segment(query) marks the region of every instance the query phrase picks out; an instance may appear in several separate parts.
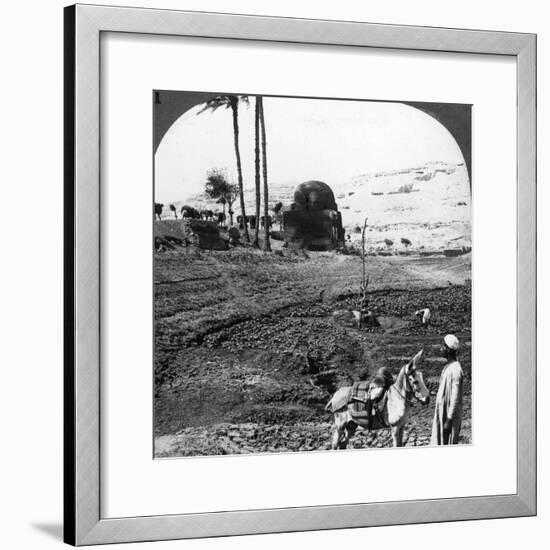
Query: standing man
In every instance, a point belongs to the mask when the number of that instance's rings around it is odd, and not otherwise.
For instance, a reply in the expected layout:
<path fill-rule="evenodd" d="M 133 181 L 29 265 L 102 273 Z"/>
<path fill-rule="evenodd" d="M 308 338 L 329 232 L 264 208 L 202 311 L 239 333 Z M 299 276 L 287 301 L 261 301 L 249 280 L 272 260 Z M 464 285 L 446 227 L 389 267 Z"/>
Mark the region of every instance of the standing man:
<path fill-rule="evenodd" d="M 431 445 L 442 445 L 457 444 L 461 427 L 462 411 L 463 373 L 460 363 L 456 359 L 459 347 L 459 342 L 455 335 L 446 335 L 441 350 L 443 356 L 447 361 L 442 371 L 436 400 L 431 441 Z"/>

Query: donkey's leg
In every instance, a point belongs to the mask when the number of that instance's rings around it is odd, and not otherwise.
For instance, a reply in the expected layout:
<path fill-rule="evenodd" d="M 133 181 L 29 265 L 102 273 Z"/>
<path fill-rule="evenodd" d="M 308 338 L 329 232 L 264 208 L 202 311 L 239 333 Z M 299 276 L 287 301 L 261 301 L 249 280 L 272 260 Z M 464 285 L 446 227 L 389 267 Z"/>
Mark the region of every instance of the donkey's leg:
<path fill-rule="evenodd" d="M 403 426 L 399 425 L 397 426 L 393 426 L 391 430 L 392 432 L 393 446 L 395 447 L 399 447 L 403 446 Z"/>
<path fill-rule="evenodd" d="M 358 425 L 354 422 L 348 422 L 345 427 L 343 436 L 342 437 L 340 441 L 340 448 L 342 449 L 346 449 L 350 439 L 354 434 Z"/>
<path fill-rule="evenodd" d="M 342 435 L 343 427 L 340 417 L 340 413 L 334 413 L 334 421 L 332 437 L 331 446 L 331 450 L 337 450 L 339 445 L 340 440 Z"/>
<path fill-rule="evenodd" d="M 337 450 L 340 446 L 342 440 L 345 436 L 345 429 L 347 425 L 348 421 L 347 414 L 340 412 L 334 414 L 334 429 L 332 439 L 332 449 Z"/>
<path fill-rule="evenodd" d="M 400 426 L 398 430 L 398 446 L 400 447 L 404 446 L 403 440 L 404 430 L 404 424 Z"/>
<path fill-rule="evenodd" d="M 332 450 L 336 450 L 339 448 L 339 444 L 344 432 L 343 428 L 339 427 L 337 423 L 335 421 L 332 438 L 332 442 L 331 446 Z"/>

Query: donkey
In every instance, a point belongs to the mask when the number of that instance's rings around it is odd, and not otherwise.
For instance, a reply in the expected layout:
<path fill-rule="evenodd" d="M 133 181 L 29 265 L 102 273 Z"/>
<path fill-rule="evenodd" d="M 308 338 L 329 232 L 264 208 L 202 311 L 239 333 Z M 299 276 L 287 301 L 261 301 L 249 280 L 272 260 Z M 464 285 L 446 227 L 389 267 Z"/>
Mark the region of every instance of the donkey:
<path fill-rule="evenodd" d="M 380 412 L 380 419 L 374 417 L 372 420 L 371 429 L 391 428 L 393 447 L 403 447 L 403 430 L 408 421 L 412 397 L 416 397 L 422 404 L 429 405 L 430 395 L 423 379 L 422 373 L 417 370 L 416 364 L 423 353 L 422 349 L 405 365 L 401 369 L 394 384 L 389 387 L 386 401 Z M 332 441 L 332 450 L 345 449 L 350 439 L 354 434 L 358 426 L 366 427 L 366 419 L 353 417 L 350 404 L 351 387 L 343 387 L 337 390 L 324 409 L 334 412 L 334 425 Z"/>

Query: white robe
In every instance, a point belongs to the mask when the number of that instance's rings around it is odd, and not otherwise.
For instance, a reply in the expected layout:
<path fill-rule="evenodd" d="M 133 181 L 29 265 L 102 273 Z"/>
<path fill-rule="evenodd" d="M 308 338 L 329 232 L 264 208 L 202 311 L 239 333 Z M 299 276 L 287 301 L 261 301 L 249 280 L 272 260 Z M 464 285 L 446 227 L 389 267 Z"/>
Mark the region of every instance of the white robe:
<path fill-rule="evenodd" d="M 436 400 L 431 441 L 431 445 L 440 445 L 457 444 L 461 427 L 462 413 L 462 407 L 463 373 L 459 361 L 453 361 L 445 366 L 441 374 L 439 387 Z M 448 431 L 444 429 L 444 425 L 447 420 L 451 420 L 451 427 Z"/>

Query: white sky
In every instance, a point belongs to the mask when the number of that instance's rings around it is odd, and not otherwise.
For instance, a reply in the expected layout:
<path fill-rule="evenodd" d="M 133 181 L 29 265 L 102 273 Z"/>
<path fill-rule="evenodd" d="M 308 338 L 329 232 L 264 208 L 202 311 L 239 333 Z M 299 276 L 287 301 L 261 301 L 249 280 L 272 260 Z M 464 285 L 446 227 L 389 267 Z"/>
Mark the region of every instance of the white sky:
<path fill-rule="evenodd" d="M 315 179 L 323 181 L 332 186 L 342 183 L 359 174 L 415 166 L 428 161 L 464 162 L 459 148 L 451 134 L 433 118 L 417 109 L 399 103 L 283 98 L 264 98 L 264 113 L 266 125 L 268 180 L 279 183 L 298 182 Z M 155 154 L 155 200 L 162 202 L 182 200 L 203 190 L 207 169 L 222 168 L 227 170 L 230 181 L 237 182 L 231 111 L 224 108 L 198 115 L 200 105 L 183 114 L 166 133 Z M 254 98 L 249 107 L 241 105 L 239 109 L 240 145 L 245 189 L 254 185 Z"/>

